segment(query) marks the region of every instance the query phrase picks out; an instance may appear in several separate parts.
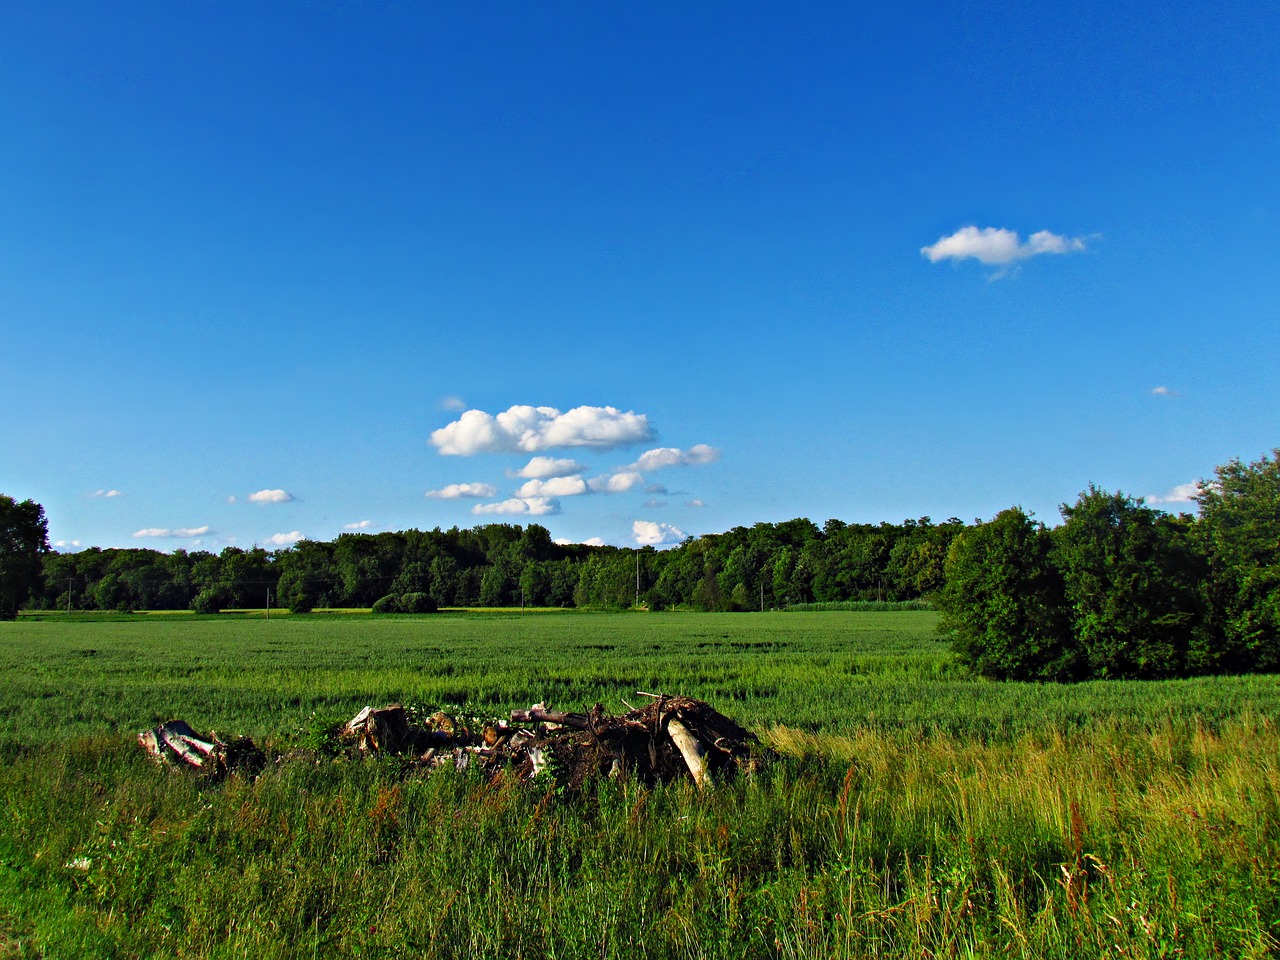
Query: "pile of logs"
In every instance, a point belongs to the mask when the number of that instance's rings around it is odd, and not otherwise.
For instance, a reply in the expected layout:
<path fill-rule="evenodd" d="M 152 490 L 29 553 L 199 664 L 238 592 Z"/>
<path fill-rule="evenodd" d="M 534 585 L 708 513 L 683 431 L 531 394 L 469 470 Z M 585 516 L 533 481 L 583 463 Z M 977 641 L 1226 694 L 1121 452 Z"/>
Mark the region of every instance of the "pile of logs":
<path fill-rule="evenodd" d="M 462 769 L 474 766 L 493 776 L 506 771 L 526 781 L 549 777 L 572 789 L 600 776 L 631 776 L 647 784 L 666 783 L 687 776 L 700 788 L 752 768 L 763 758 L 756 737 L 702 701 L 680 696 L 641 694 L 650 702 L 621 715 L 608 715 L 599 703 L 584 713 L 556 711 L 540 703 L 526 710 L 511 711 L 510 720 L 469 723 L 441 711 L 415 723 L 398 702 L 381 708 L 366 707 L 337 731 L 337 741 L 351 754 L 381 754 L 405 757 L 415 767 L 435 768 L 447 765 Z M 144 747 L 159 759 L 203 768 L 211 762 L 228 767 L 228 745 L 198 737 L 183 721 L 173 721 L 138 736 Z"/>
<path fill-rule="evenodd" d="M 250 738 L 240 738 L 224 742 L 211 732 L 208 736 L 199 735 L 183 720 L 171 720 L 139 733 L 137 738 L 142 747 L 157 760 L 166 763 L 180 764 L 197 769 L 209 776 L 218 777 L 234 769 L 259 770 L 266 759 Z"/>

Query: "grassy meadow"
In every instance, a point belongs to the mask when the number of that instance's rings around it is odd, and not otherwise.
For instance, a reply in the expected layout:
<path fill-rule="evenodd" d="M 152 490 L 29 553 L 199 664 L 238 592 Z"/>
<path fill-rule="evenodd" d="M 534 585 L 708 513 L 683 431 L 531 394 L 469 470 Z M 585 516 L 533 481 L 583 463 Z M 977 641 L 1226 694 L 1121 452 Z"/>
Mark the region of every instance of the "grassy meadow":
<path fill-rule="evenodd" d="M 1081 957 L 1264 957 L 1280 950 L 1280 682 L 1270 677 L 1044 686 L 976 681 L 953 663 L 930 611 L 745 614 L 603 614 L 506 611 L 397 618 L 360 615 L 32 616 L 0 629 L 0 958 L 55 957 Z M 494 715 L 541 700 L 570 709 L 599 701 L 619 712 L 638 689 L 698 696 L 757 732 L 781 757 L 761 774 L 700 793 L 685 783 L 647 791 L 631 782 L 601 782 L 582 794 L 547 783 L 486 782 L 466 773 L 417 774 L 392 759 L 350 763 L 306 750 L 316 728 L 389 700 Z M 138 730 L 176 716 L 225 736 L 248 735 L 285 757 L 258 776 L 211 783 L 151 764 L 132 740 Z"/>

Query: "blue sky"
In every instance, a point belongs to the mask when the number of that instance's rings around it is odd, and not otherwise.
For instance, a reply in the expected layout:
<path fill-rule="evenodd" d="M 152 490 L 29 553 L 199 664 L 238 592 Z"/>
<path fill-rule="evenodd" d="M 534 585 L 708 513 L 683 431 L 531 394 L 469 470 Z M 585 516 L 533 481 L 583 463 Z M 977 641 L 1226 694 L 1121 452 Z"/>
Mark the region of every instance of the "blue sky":
<path fill-rule="evenodd" d="M 18 0 L 6 6 L 0 50 L 0 492 L 44 503 L 53 540 L 64 544 L 218 549 L 367 530 L 539 521 L 564 540 L 654 544 L 769 519 L 985 518 L 1016 502 L 1048 521 L 1088 483 L 1162 499 L 1234 456 L 1250 461 L 1280 445 L 1280 188 L 1280 9 L 1272 4 L 917 4 L 901 10 L 840 4 L 79 3 Z"/>

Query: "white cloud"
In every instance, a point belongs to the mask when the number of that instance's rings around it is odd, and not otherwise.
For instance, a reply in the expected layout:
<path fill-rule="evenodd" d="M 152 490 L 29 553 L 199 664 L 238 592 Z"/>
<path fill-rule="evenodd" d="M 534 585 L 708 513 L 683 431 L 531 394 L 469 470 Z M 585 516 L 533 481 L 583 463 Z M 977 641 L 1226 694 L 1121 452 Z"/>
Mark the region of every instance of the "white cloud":
<path fill-rule="evenodd" d="M 296 499 L 293 495 L 282 489 L 264 489 L 248 495 L 247 500 L 252 503 L 267 504 L 275 504 L 292 502 Z"/>
<path fill-rule="evenodd" d="M 1162 385 L 1154 388 L 1150 391 L 1152 396 L 1165 397 L 1176 397 L 1180 395 L 1177 391 Z"/>
<path fill-rule="evenodd" d="M 93 492 L 90 496 L 94 498 L 112 498 L 119 497 L 123 495 L 122 491 L 115 489 L 100 489 Z"/>
<path fill-rule="evenodd" d="M 975 259 L 985 264 L 1006 266 L 1016 261 L 1041 254 L 1061 254 L 1085 250 L 1084 238 L 1069 238 L 1044 230 L 1032 234 L 1025 243 L 1021 243 L 1018 232 L 1002 228 L 966 226 L 951 235 L 940 238 L 935 244 L 921 248 L 922 255 L 935 263 L 945 259 L 961 260 Z"/>
<path fill-rule="evenodd" d="M 497 495 L 497 488 L 487 483 L 463 483 L 449 485 L 439 490 L 432 490 L 426 491 L 425 496 L 429 498 L 447 500 L 465 498 L 488 498 Z"/>
<path fill-rule="evenodd" d="M 342 525 L 344 530 L 355 531 L 369 529 L 372 525 L 372 521 L 367 519 Z"/>
<path fill-rule="evenodd" d="M 706 506 L 704 501 L 698 498 L 694 498 L 686 503 L 686 507 L 701 508 Z"/>
<path fill-rule="evenodd" d="M 440 408 L 447 411 L 454 412 L 465 410 L 466 406 L 465 402 L 460 398 L 455 395 L 451 395 L 441 398 L 439 404 Z"/>
<path fill-rule="evenodd" d="M 645 415 L 610 407 L 580 406 L 563 413 L 554 407 L 517 405 L 495 416 L 480 410 L 467 410 L 459 419 L 432 433 L 430 441 L 442 455 L 470 456 L 479 453 L 537 452 L 562 447 L 611 448 L 650 439 L 653 434 Z"/>
<path fill-rule="evenodd" d="M 583 472 L 587 468 L 583 464 L 571 459 L 563 459 L 541 456 L 535 456 L 526 465 L 513 475 L 528 479 L 543 479 L 566 476 Z"/>
<path fill-rule="evenodd" d="M 81 548 L 83 544 L 78 540 L 57 540 L 54 544 L 55 547 L 61 548 L 65 548 L 69 547 L 77 549 Z"/>
<path fill-rule="evenodd" d="M 651 498 L 642 504 L 642 509 L 659 509 L 667 506 L 668 502 L 663 500 L 653 499 Z"/>
<path fill-rule="evenodd" d="M 188 528 L 146 528 L 139 530 L 131 535 L 135 538 L 161 538 L 184 539 L 205 536 L 212 532 L 208 525 L 198 527 Z"/>
<path fill-rule="evenodd" d="M 675 527 L 668 524 L 649 521 L 637 520 L 633 522 L 633 534 L 635 542 L 639 545 L 657 546 L 682 542 L 685 538 L 684 532 Z"/>
<path fill-rule="evenodd" d="M 591 546 L 605 546 L 606 542 L 600 537 L 596 536 L 580 541 L 576 541 L 566 538 L 557 538 L 554 542 L 559 545 L 573 545 L 577 544 Z"/>
<path fill-rule="evenodd" d="M 1178 485 L 1164 495 L 1152 495 L 1145 498 L 1146 503 L 1154 505 L 1163 504 L 1187 504 L 1192 503 L 1199 492 L 1199 485 L 1193 482 Z"/>
<path fill-rule="evenodd" d="M 276 546 L 290 546 L 305 538 L 300 531 L 295 530 L 287 533 L 277 533 L 268 538 L 266 542 Z"/>
<path fill-rule="evenodd" d="M 630 469 L 642 471 L 651 471 L 673 466 L 692 465 L 703 465 L 714 462 L 720 458 L 721 450 L 705 444 L 698 444 L 686 450 L 669 447 L 652 449 L 643 453 Z"/>
<path fill-rule="evenodd" d="M 544 480 L 532 479 L 521 485 L 515 493 L 516 498 L 526 499 L 541 497 L 576 496 L 588 493 L 587 483 L 579 476 L 555 477 Z"/>
<path fill-rule="evenodd" d="M 539 516 L 560 514 L 560 505 L 555 499 L 547 497 L 534 497 L 522 499 L 516 498 L 489 504 L 476 504 L 471 511 L 474 515 L 520 515 Z"/>
<path fill-rule="evenodd" d="M 626 471 L 594 478 L 587 483 L 592 491 L 608 493 L 616 493 L 627 492 L 644 483 L 644 478 L 640 473 L 632 471 Z"/>

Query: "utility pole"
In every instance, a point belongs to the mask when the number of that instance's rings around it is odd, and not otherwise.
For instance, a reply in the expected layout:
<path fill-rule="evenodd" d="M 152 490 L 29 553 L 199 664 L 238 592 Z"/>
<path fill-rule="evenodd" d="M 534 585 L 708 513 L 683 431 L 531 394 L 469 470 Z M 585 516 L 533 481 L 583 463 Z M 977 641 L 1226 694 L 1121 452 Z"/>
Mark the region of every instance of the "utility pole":
<path fill-rule="evenodd" d="M 270 587 L 267 587 L 266 592 L 266 598 L 265 619 L 269 621 L 270 613 L 270 609 L 271 591 Z"/>
<path fill-rule="evenodd" d="M 639 609 L 640 603 L 640 556 L 638 552 L 636 555 L 636 572 L 635 595 L 635 606 Z"/>
<path fill-rule="evenodd" d="M 68 583 L 68 595 L 67 612 L 69 616 L 72 611 L 72 596 L 73 578 L 69 578 Z"/>
<path fill-rule="evenodd" d="M 764 581 L 762 576 L 760 582 L 760 610 L 763 614 L 765 608 L 764 607 Z"/>

